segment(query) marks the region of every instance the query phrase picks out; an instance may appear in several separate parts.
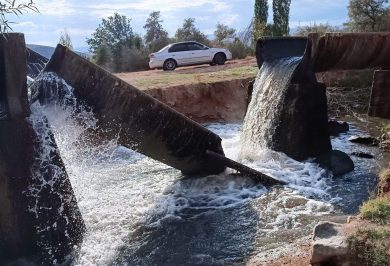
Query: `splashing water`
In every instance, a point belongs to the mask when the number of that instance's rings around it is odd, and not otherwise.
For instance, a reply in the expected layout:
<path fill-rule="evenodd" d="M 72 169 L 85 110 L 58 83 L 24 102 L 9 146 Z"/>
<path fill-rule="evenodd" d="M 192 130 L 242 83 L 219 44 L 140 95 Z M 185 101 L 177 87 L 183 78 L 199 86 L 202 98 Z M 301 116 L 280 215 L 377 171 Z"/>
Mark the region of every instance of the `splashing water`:
<path fill-rule="evenodd" d="M 87 230 L 76 265 L 151 265 L 164 263 L 168 265 L 193 264 L 227 264 L 242 261 L 252 254 L 265 250 L 276 243 L 291 241 L 291 235 L 298 237 L 308 232 L 315 221 L 335 211 L 335 204 L 343 200 L 339 194 L 328 193 L 331 183 L 326 172 L 311 162 L 297 162 L 282 154 L 264 149 L 259 149 L 254 160 L 243 162 L 247 165 L 288 182 L 288 186 L 268 191 L 264 186 L 254 183 L 248 178 L 224 174 L 192 179 L 183 178 L 179 171 L 118 145 L 116 139 L 108 140 L 93 139 L 89 131 L 96 129 L 96 120 L 91 112 L 74 104 L 64 105 L 55 102 L 44 106 L 37 102 L 33 104 L 32 113 L 46 115 L 50 123 L 78 201 Z M 226 125 L 213 124 L 206 126 L 221 137 L 224 150 L 228 158 L 235 159 L 239 156 L 241 125 L 231 124 Z M 51 76 L 46 78 L 52 79 L 57 77 Z M 264 79 L 272 73 L 268 72 Z"/>
<path fill-rule="evenodd" d="M 255 159 L 254 157 L 258 151 L 263 150 L 267 148 L 271 148 L 273 136 L 279 119 L 278 115 L 284 100 L 288 87 L 290 81 L 294 72 L 301 61 L 302 57 L 292 57 L 279 60 L 275 60 L 270 62 L 264 62 L 257 76 L 253 89 L 252 97 L 243 125 L 243 131 L 241 139 L 241 147 L 239 159 Z"/>

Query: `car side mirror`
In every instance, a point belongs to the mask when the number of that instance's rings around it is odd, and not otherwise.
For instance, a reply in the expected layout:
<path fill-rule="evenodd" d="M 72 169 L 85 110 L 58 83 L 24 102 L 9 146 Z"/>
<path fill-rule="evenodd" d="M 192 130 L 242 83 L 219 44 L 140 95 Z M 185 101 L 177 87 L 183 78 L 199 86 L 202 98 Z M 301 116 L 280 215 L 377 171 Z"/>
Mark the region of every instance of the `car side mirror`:
<path fill-rule="evenodd" d="M 208 50 L 210 48 L 208 47 L 204 47 L 204 50 Z"/>

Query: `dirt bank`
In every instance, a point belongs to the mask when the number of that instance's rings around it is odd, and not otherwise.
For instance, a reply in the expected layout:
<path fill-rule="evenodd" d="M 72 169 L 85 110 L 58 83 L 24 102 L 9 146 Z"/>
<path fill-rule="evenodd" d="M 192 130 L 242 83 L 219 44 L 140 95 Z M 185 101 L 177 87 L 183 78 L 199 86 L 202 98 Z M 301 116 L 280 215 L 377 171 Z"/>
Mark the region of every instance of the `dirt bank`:
<path fill-rule="evenodd" d="M 172 86 L 167 88 L 158 88 L 145 90 L 146 93 L 159 100 L 183 114 L 200 123 L 221 122 L 227 122 L 231 123 L 240 122 L 244 119 L 247 103 L 247 90 L 248 84 L 253 78 L 253 77 L 214 82 Z"/>

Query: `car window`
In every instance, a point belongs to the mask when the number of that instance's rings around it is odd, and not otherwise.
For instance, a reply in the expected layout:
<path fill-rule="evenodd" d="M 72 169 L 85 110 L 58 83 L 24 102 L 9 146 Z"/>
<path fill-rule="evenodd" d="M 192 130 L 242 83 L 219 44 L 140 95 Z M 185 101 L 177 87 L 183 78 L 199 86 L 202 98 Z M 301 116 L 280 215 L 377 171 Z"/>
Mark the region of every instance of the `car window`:
<path fill-rule="evenodd" d="M 177 52 L 188 51 L 188 49 L 187 44 L 175 44 L 177 45 L 173 45 L 169 50 L 169 52 Z"/>
<path fill-rule="evenodd" d="M 202 50 L 204 49 L 203 46 L 199 45 L 201 44 L 193 43 L 189 43 L 188 45 L 188 49 L 191 50 Z"/>

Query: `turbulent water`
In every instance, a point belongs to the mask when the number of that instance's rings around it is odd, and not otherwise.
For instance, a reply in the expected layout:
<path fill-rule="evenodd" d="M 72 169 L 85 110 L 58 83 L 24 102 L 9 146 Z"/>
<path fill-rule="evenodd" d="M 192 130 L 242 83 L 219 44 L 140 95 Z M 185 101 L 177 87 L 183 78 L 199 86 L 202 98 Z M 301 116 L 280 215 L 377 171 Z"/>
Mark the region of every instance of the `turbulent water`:
<path fill-rule="evenodd" d="M 262 254 L 308 234 L 316 222 L 326 216 L 354 212 L 363 199 L 367 198 L 369 190 L 375 182 L 375 176 L 368 177 L 376 166 L 369 163 L 357 168 L 357 174 L 351 179 L 333 180 L 325 170 L 310 162 L 297 162 L 282 154 L 264 149 L 258 149 L 253 160 L 243 163 L 288 182 L 287 186 L 269 190 L 247 178 L 224 174 L 194 179 L 184 179 L 180 172 L 128 149 L 117 145 L 116 140 L 102 141 L 91 139 L 89 131 L 97 126 L 92 113 L 70 105 L 66 107 L 54 104 L 42 106 L 37 102 L 32 105 L 32 114 L 43 114 L 48 117 L 80 207 L 87 230 L 76 265 L 225 265 L 231 263 L 243 263 L 254 254 Z M 206 126 L 222 137 L 224 150 L 228 158 L 237 159 L 240 148 L 241 124 L 213 124 Z M 338 138 L 333 145 L 337 147 L 346 144 Z M 349 190 L 349 181 L 355 185 Z"/>
<path fill-rule="evenodd" d="M 292 57 L 283 59 L 264 62 L 259 72 L 253 87 L 252 97 L 243 125 L 243 130 L 241 142 L 240 159 L 255 159 L 256 151 L 271 147 L 271 140 L 278 122 L 278 110 L 280 110 L 290 81 L 295 70 L 301 61 L 302 57 Z"/>

